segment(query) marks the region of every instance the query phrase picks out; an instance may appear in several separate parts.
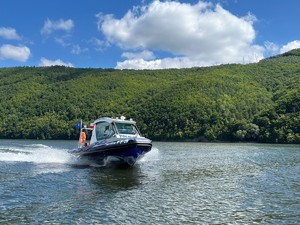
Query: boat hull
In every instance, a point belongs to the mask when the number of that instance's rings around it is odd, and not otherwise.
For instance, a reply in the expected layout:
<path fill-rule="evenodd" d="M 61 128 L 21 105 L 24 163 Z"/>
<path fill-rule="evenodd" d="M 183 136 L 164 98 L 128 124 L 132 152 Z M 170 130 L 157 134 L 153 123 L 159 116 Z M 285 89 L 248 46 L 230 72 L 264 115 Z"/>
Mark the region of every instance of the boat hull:
<path fill-rule="evenodd" d="M 69 152 L 79 157 L 87 159 L 99 165 L 107 166 L 107 165 L 131 167 L 141 158 L 148 152 L 152 149 L 152 143 L 140 143 L 134 140 L 122 140 L 124 141 L 106 142 L 96 143 L 92 146 L 84 147 L 73 150 Z"/>

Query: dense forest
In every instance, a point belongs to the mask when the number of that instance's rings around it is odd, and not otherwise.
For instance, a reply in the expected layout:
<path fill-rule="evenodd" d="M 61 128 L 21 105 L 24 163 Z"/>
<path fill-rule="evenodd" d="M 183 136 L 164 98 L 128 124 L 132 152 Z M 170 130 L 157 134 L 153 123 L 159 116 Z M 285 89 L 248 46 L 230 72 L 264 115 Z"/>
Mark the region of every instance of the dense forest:
<path fill-rule="evenodd" d="M 184 69 L 144 70 L 126 70 L 83 68 L 74 68 L 58 66 L 48 67 L 26 67 L 0 68 L 0 138 L 53 139 L 75 139 L 79 135 L 74 126 L 81 118 L 85 124 L 89 124 L 97 118 L 105 116 L 111 117 L 124 116 L 135 119 L 143 135 L 154 140 L 178 141 L 250 141 L 272 143 L 300 143 L 300 48 L 277 56 L 265 59 L 257 63 L 244 65 L 234 64 Z"/>

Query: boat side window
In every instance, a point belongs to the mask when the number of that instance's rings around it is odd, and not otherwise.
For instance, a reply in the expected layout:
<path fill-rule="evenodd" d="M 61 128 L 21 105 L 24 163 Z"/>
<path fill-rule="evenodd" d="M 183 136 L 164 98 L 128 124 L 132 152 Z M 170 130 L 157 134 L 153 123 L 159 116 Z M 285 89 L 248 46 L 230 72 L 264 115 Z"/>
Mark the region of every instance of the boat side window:
<path fill-rule="evenodd" d="M 97 140 L 102 140 L 108 137 L 109 137 L 114 134 L 114 132 L 110 123 L 105 122 L 101 122 L 96 124 L 96 136 Z"/>
<path fill-rule="evenodd" d="M 138 132 L 134 125 L 133 124 L 121 123 L 115 123 L 119 133 L 122 134 L 128 134 L 133 135 L 138 134 Z"/>

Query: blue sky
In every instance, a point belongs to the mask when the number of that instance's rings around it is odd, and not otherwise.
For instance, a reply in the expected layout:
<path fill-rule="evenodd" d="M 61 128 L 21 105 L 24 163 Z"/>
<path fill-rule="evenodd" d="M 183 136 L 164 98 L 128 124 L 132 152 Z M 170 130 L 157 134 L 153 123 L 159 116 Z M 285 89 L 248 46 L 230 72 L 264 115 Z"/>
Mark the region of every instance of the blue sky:
<path fill-rule="evenodd" d="M 11 0 L 0 0 L 0 67 L 25 66 L 40 66 L 63 65 L 79 68 L 153 69 L 174 68 L 184 68 L 198 66 L 207 66 L 230 63 L 249 63 L 256 62 L 263 58 L 282 53 L 295 48 L 300 48 L 299 10 L 300 6 L 300 0 L 213 0 L 209 1 L 187 0 L 172 1 L 122 0 Z"/>

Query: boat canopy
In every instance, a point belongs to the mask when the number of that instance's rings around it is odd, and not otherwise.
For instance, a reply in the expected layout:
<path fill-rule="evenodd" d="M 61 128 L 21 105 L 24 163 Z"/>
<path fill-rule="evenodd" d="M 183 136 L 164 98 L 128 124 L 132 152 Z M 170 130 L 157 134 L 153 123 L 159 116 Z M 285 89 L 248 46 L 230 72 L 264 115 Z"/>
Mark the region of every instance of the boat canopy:
<path fill-rule="evenodd" d="M 127 123 L 132 124 L 136 124 L 136 122 L 131 119 L 127 120 L 126 119 L 125 117 L 121 116 L 120 118 L 116 117 L 117 118 L 110 118 L 108 117 L 100 118 L 94 121 L 94 124 L 96 124 L 102 121 L 104 121 L 108 123 L 116 122 Z"/>
<path fill-rule="evenodd" d="M 126 120 L 126 118 L 122 116 L 121 118 L 107 118 L 109 117 L 100 118 L 94 121 L 93 126 L 93 130 L 91 139 L 90 143 L 92 143 L 103 140 L 113 137 L 118 138 L 124 138 L 128 137 L 137 136 L 141 137 L 141 135 L 137 127 L 136 126 L 136 122 L 131 119 L 130 120 Z"/>

